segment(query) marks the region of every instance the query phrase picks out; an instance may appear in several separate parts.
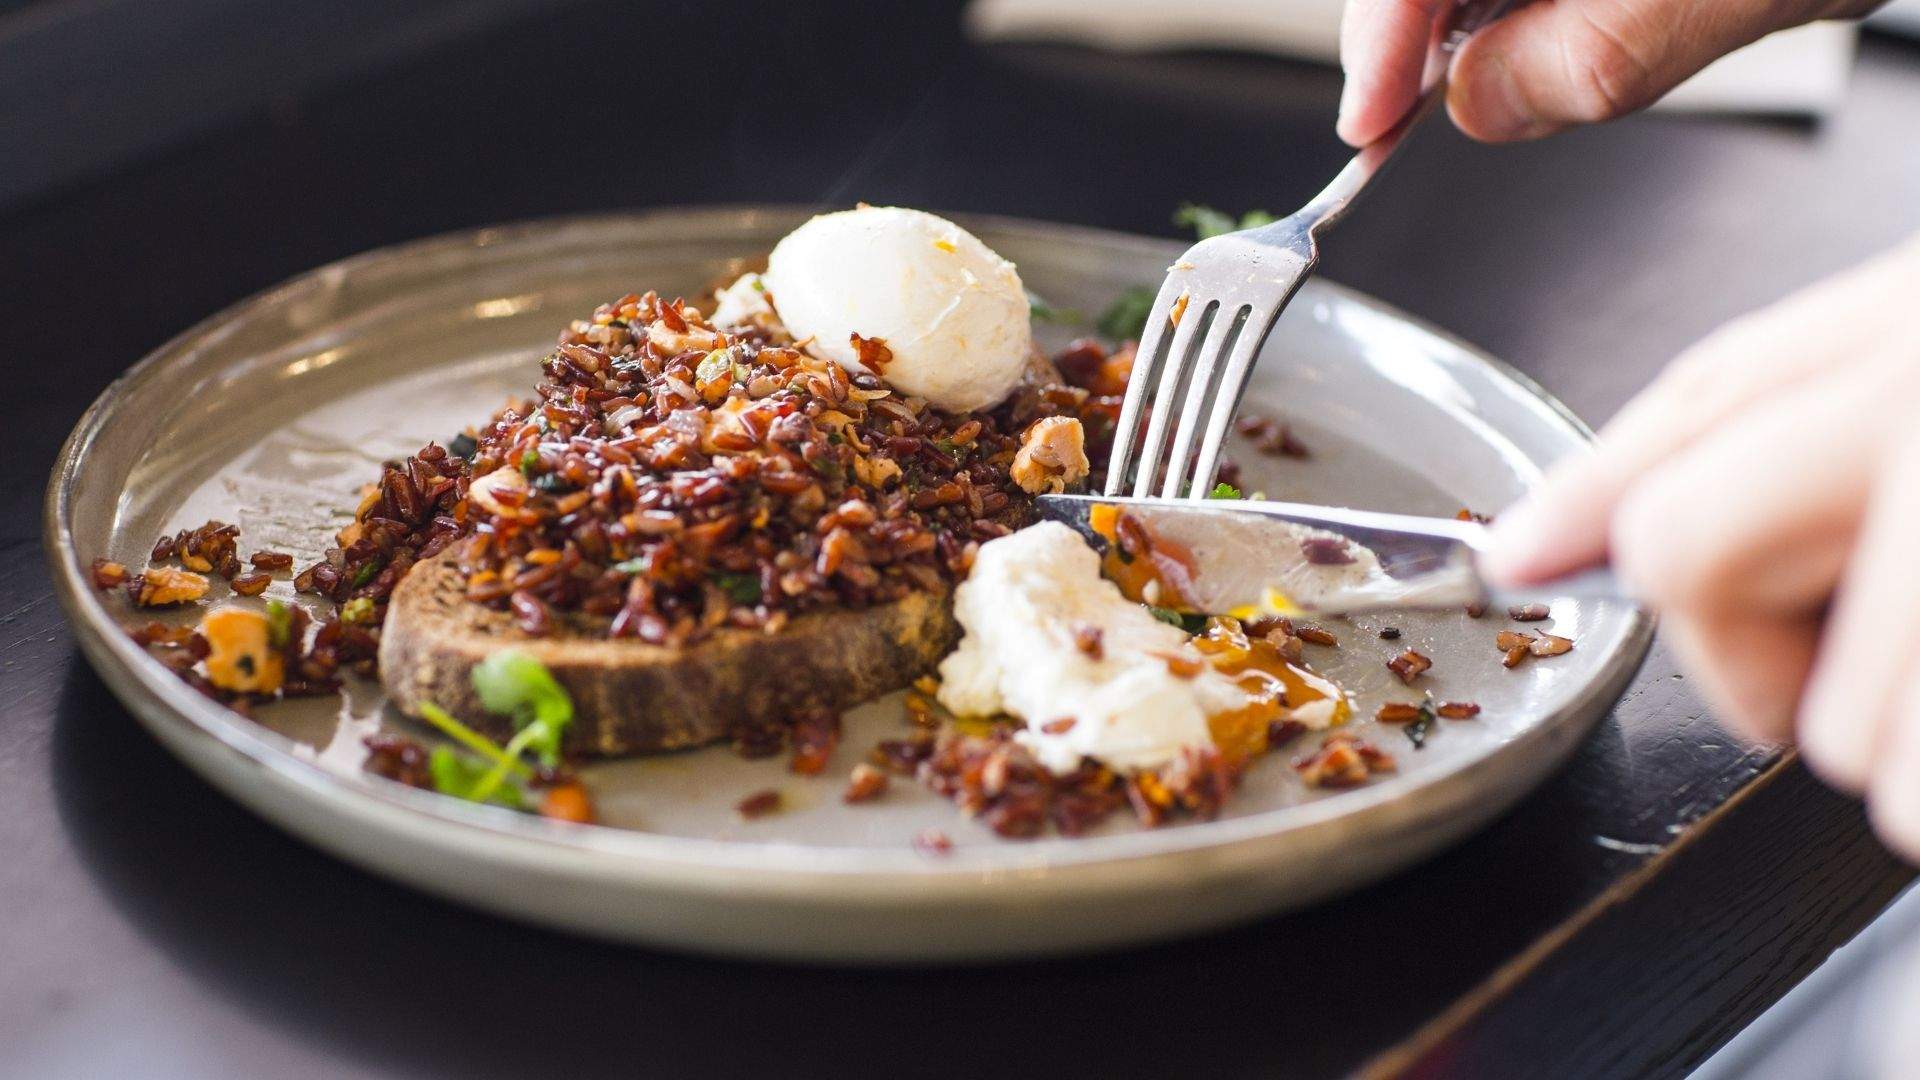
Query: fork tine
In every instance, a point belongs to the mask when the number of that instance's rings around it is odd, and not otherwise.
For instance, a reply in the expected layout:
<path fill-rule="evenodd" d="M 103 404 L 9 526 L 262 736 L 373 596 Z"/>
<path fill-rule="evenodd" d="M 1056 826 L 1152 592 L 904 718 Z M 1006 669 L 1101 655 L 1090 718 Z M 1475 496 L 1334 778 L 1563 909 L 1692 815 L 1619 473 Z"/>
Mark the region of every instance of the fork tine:
<path fill-rule="evenodd" d="M 1254 360 L 1285 305 L 1284 299 L 1279 306 L 1262 310 L 1257 307 L 1248 313 L 1213 398 L 1213 410 L 1195 462 L 1193 491 L 1211 490 L 1231 420 L 1246 386 Z"/>
<path fill-rule="evenodd" d="M 1193 311 L 1191 296 L 1178 324 L 1172 327 L 1171 342 L 1159 379 L 1132 483 L 1133 494 L 1137 497 L 1148 496 L 1162 462 L 1172 408 L 1192 358 L 1194 346 L 1211 308 Z"/>
<path fill-rule="evenodd" d="M 1127 484 L 1128 468 L 1133 461 L 1140 428 L 1140 414 L 1147 401 L 1148 389 L 1157 373 L 1163 345 L 1168 338 L 1169 316 L 1172 305 L 1183 290 L 1169 281 L 1162 284 L 1143 330 L 1115 431 L 1115 437 L 1104 494 L 1120 495 Z"/>
<path fill-rule="evenodd" d="M 1162 498 L 1177 498 L 1189 494 L 1196 497 L 1206 494 L 1198 487 L 1199 476 L 1192 488 L 1187 487 L 1188 470 L 1195 436 L 1200 426 L 1202 409 L 1219 392 L 1213 390 L 1214 378 L 1238 328 L 1243 305 L 1222 303 L 1218 307 L 1196 355 L 1193 371 L 1187 380 L 1187 392 L 1171 452 L 1167 455 L 1165 475 L 1160 494 Z"/>

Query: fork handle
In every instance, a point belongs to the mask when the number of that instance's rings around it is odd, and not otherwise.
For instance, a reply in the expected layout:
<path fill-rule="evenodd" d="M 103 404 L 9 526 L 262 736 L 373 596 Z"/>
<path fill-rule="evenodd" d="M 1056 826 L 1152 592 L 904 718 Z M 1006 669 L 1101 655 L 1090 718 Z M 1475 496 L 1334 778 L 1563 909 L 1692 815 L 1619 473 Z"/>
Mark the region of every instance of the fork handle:
<path fill-rule="evenodd" d="M 1419 98 L 1393 127 L 1358 151 L 1327 186 L 1297 213 L 1277 225 L 1288 226 L 1295 239 L 1307 241 L 1309 249 L 1320 233 L 1340 220 L 1371 181 L 1386 165 L 1407 135 L 1445 100 L 1448 68 L 1453 54 L 1476 31 L 1503 16 L 1517 0 L 1465 0 L 1450 7 L 1428 51 Z"/>

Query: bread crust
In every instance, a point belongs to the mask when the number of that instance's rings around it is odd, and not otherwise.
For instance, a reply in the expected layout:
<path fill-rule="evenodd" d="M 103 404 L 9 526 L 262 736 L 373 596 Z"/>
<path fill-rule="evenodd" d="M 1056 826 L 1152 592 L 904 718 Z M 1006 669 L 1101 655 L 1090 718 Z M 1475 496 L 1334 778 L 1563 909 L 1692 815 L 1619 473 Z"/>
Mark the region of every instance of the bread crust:
<path fill-rule="evenodd" d="M 740 727 L 777 722 L 806 707 L 842 709 L 908 684 L 933 668 L 959 637 L 947 593 L 915 593 L 895 603 L 857 610 L 824 610 L 796 616 L 777 632 L 724 627 L 694 644 L 672 647 L 604 637 L 604 623 L 576 615 L 560 618 L 552 635 L 533 638 L 519 631 L 510 615 L 466 600 L 462 575 L 446 553 L 417 564 L 394 590 L 384 625 L 379 654 L 380 676 L 390 700 L 406 714 L 418 716 L 421 703 L 435 704 L 499 740 L 511 735 L 509 722 L 482 709 L 471 684 L 470 669 L 492 651 L 511 646 L 540 660 L 572 697 L 576 712 L 564 749 L 577 755 L 614 756 L 693 747 L 724 738 Z"/>

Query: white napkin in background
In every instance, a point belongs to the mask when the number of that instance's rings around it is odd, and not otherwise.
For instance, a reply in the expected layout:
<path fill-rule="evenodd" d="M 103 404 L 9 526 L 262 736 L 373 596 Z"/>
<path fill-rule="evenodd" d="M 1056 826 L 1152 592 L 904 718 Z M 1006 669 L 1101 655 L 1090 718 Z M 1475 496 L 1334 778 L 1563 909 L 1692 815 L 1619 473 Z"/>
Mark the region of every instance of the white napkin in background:
<path fill-rule="evenodd" d="M 1212 48 L 1259 51 L 1294 58 L 1337 63 L 1341 0 L 1042 0 L 973 0 L 967 11 L 968 29 L 978 40 L 1066 42 L 1122 51 Z M 1779 32 L 1721 59 L 1672 92 L 1656 107 L 1675 111 L 1732 112 L 1820 117 L 1837 108 L 1843 100 L 1858 31 L 1851 23 L 1819 23 Z M 1889 13 L 1896 22 L 1903 7 L 1910 21 L 1920 24 L 1920 0 L 1898 0 Z"/>

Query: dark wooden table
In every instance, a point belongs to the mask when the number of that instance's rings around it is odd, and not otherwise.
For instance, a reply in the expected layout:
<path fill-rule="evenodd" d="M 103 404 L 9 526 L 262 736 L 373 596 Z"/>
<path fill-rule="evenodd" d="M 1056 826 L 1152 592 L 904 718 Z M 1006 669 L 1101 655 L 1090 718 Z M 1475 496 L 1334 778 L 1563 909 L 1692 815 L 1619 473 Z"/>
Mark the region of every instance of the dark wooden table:
<path fill-rule="evenodd" d="M 290 274 L 369 247 L 479 223 L 606 208 L 740 201 L 882 202 L 1017 214 L 1167 234 L 1176 202 L 1290 208 L 1343 159 L 1329 132 L 1338 80 L 1330 70 L 1226 55 L 1126 60 L 1044 47 L 978 49 L 961 41 L 950 9 L 917 5 L 580 4 L 466 28 L 174 143 L 166 150 L 0 208 L 0 358 L 7 380 L 0 477 L 0 1073 L 50 1075 L 1107 1075 L 1673 1076 L 1700 1060 L 1875 914 L 1912 874 L 1872 841 L 1858 805 L 1823 791 L 1788 755 L 1742 747 L 1717 729 L 1661 651 L 1568 769 L 1477 838 L 1357 896 L 1227 933 L 1090 959 L 957 971 L 829 970 L 730 963 L 593 943 L 474 914 L 363 875 L 265 826 L 192 777 L 143 734 L 77 655 L 50 593 L 38 545 L 39 495 L 57 445 L 87 403 L 129 363 L 191 322 Z M 1511 359 L 1592 421 L 1608 416 L 1679 347 L 1721 321 L 1920 229 L 1920 144 L 1905 138 L 1920 102 L 1920 50 L 1869 41 L 1844 112 L 1826 125 L 1645 117 L 1533 146 L 1488 150 L 1436 129 L 1335 239 L 1325 270 Z M 52 84 L 24 105 L 86 137 L 90 113 L 62 106 L 76 87 Z"/>

